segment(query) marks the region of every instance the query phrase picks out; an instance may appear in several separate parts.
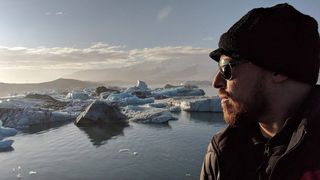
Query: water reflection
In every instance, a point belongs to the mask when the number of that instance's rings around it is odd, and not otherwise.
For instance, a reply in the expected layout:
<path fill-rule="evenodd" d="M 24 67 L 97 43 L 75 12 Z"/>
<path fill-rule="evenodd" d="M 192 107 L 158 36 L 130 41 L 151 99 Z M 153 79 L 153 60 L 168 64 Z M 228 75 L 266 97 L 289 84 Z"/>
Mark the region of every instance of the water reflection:
<path fill-rule="evenodd" d="M 144 126 L 148 126 L 146 128 L 161 129 L 171 129 L 172 128 L 169 124 L 168 122 L 164 123 L 158 123 L 154 124 L 150 123 L 142 124 Z M 171 121 L 173 121 L 172 119 Z"/>
<path fill-rule="evenodd" d="M 93 145 L 98 147 L 104 144 L 110 139 L 116 136 L 123 135 L 125 134 L 123 132 L 124 128 L 125 128 L 129 126 L 130 125 L 126 122 L 122 122 L 120 123 L 110 123 L 98 124 L 90 126 L 79 127 L 88 137 L 90 141 L 91 141 Z"/>
<path fill-rule="evenodd" d="M 71 121 L 66 121 L 68 122 L 52 122 L 39 124 L 31 125 L 27 128 L 26 129 L 22 129 L 21 131 L 22 133 L 31 134 L 39 134 L 43 133 L 56 129 L 60 128 L 60 127 L 65 125 L 71 123 Z"/>
<path fill-rule="evenodd" d="M 7 147 L 9 148 L 0 149 L 0 152 L 9 152 L 14 151 L 14 148 L 12 147 Z"/>

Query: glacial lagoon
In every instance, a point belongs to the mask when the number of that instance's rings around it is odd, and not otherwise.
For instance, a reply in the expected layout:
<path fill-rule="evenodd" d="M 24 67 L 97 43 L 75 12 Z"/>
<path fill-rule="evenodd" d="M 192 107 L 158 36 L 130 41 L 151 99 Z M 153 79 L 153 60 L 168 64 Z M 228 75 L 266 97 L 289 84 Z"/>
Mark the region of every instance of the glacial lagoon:
<path fill-rule="evenodd" d="M 13 148 L 0 152 L 0 158 L 1 164 L 0 168 L 1 180 L 12 179 L 24 179 L 31 180 L 44 179 L 48 180 L 65 179 L 69 180 L 88 179 L 130 179 L 134 180 L 139 179 L 198 179 L 204 155 L 208 144 L 213 134 L 220 130 L 226 126 L 223 120 L 222 113 L 206 112 L 192 112 L 180 111 L 178 112 L 171 112 L 175 119 L 163 124 L 147 124 L 131 122 L 100 125 L 99 126 L 77 127 L 74 123 L 69 121 L 45 124 L 40 126 L 32 126 L 22 130 L 15 136 L 11 137 L 14 141 Z M 210 88 L 204 89 L 209 97 L 214 95 Z"/>
<path fill-rule="evenodd" d="M 225 126 L 221 113 L 191 113 L 182 111 L 174 114 L 179 120 L 170 121 L 166 124 L 148 124 L 130 123 L 126 125 L 98 127 L 78 127 L 71 123 L 57 125 L 52 127 L 40 127 L 22 132 L 12 138 L 15 140 L 13 150 L 0 153 L 0 162 L 1 160 L 0 172 L 2 180 L 17 179 L 35 180 L 40 179 L 52 180 L 61 179 L 71 180 L 82 179 L 130 179 L 134 180 L 139 179 L 198 179 L 205 149 L 213 134 L 221 129 Z"/>

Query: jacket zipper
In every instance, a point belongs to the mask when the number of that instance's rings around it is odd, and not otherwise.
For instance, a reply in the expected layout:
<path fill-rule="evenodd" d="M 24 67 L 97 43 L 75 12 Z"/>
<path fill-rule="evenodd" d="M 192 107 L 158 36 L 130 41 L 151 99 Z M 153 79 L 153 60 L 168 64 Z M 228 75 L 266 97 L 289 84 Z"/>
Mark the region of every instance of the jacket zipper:
<path fill-rule="evenodd" d="M 257 170 L 258 178 L 260 180 L 262 179 L 262 170 L 265 165 L 268 161 L 268 160 L 270 157 L 270 140 L 269 140 L 265 143 L 264 148 L 264 159 L 262 163 L 260 164 Z"/>
<path fill-rule="evenodd" d="M 303 132 L 302 136 L 299 140 L 297 144 L 293 147 L 286 153 L 281 156 L 275 164 L 270 174 L 269 179 L 270 180 L 272 179 L 272 176 L 279 162 L 286 157 L 287 157 L 287 155 L 291 153 L 295 150 L 297 149 L 297 148 L 302 142 L 307 132 L 306 130 L 303 130 Z"/>

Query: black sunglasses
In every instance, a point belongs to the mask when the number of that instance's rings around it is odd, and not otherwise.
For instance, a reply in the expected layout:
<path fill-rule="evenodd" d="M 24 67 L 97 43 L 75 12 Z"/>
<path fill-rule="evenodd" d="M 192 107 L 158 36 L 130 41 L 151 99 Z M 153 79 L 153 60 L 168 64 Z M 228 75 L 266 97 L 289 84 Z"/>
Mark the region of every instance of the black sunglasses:
<path fill-rule="evenodd" d="M 231 80 L 233 79 L 232 72 L 232 68 L 238 65 L 249 62 L 245 60 L 233 60 L 235 59 L 228 60 L 224 59 L 220 59 L 218 64 L 220 73 L 225 80 Z"/>

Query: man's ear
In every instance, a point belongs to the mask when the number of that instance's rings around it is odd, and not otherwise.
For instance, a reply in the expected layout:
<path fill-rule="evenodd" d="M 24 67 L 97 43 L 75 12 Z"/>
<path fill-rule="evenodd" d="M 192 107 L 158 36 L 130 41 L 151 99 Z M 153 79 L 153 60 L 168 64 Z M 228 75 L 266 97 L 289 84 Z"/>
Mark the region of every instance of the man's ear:
<path fill-rule="evenodd" d="M 288 79 L 288 77 L 284 75 L 274 72 L 273 74 L 272 72 L 272 78 L 273 82 L 278 83 L 282 82 Z"/>

